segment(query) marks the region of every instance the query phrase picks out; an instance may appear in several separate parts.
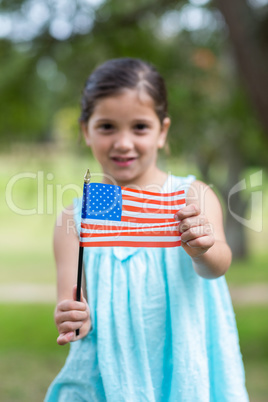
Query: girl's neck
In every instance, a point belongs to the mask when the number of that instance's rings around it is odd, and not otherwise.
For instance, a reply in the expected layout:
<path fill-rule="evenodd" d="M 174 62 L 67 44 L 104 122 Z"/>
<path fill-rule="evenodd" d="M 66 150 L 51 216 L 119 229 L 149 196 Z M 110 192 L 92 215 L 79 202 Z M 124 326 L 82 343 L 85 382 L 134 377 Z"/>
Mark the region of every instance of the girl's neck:
<path fill-rule="evenodd" d="M 128 182 L 117 182 L 116 184 L 123 187 L 128 187 L 138 189 L 145 191 L 157 192 L 161 192 L 164 185 L 166 181 L 168 176 L 167 174 L 156 167 L 153 173 L 149 171 L 147 175 L 143 174 L 142 177 L 137 177 L 134 181 Z M 110 184 L 115 184 L 115 183 L 104 178 L 103 183 Z"/>

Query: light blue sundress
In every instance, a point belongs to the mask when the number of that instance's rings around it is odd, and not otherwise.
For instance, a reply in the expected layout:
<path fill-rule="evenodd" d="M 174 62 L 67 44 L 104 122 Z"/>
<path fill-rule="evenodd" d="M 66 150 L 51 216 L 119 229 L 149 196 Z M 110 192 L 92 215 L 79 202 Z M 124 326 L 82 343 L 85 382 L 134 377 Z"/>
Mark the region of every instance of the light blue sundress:
<path fill-rule="evenodd" d="M 228 289 L 224 277 L 212 280 L 203 279 L 194 271 L 191 259 L 182 247 L 168 248 L 141 248 L 106 247 L 102 248 L 84 248 L 84 263 L 89 307 L 91 312 L 92 328 L 84 339 L 71 343 L 70 352 L 63 368 L 50 386 L 45 399 L 46 402 L 173 402 L 243 402 L 248 401 L 245 385 L 244 370 L 239 345 L 236 323 Z M 194 176 L 182 177 L 169 176 L 163 188 L 164 193 L 186 187 L 194 180 Z M 80 226 L 81 200 L 78 200 L 75 216 L 76 224 Z"/>

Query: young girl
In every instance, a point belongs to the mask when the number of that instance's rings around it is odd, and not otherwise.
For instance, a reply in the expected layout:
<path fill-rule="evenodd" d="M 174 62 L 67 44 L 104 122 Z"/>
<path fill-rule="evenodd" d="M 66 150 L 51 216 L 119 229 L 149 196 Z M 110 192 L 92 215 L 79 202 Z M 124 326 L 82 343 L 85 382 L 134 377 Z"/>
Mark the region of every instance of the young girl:
<path fill-rule="evenodd" d="M 59 333 L 58 344 L 63 345 L 71 342 L 70 352 L 65 365 L 50 387 L 45 400 L 65 402 L 83 401 L 136 402 L 144 401 L 155 402 L 177 401 L 196 402 L 243 402 L 248 400 L 244 382 L 244 373 L 233 310 L 224 275 L 231 263 L 231 253 L 225 239 L 220 203 L 212 190 L 192 176 L 184 177 L 168 176 L 156 166 L 158 149 L 164 146 L 170 123 L 167 113 L 166 91 L 163 79 L 152 66 L 140 60 L 127 58 L 108 61 L 95 70 L 86 83 L 82 100 L 81 127 L 87 144 L 103 168 L 103 183 L 115 184 L 157 192 L 169 192 L 184 188 L 188 190 L 186 206 L 174 214 L 181 232 L 182 247 L 168 248 L 128 248 L 118 247 L 84 248 L 84 268 L 86 283 L 81 303 L 76 301 L 76 282 L 81 200 L 75 200 L 74 205 L 62 214 L 55 228 L 54 242 L 58 281 L 58 302 L 55 312 L 55 320 Z M 72 220 L 76 222 L 77 232 L 70 231 Z M 74 332 L 79 328 L 79 336 Z"/>

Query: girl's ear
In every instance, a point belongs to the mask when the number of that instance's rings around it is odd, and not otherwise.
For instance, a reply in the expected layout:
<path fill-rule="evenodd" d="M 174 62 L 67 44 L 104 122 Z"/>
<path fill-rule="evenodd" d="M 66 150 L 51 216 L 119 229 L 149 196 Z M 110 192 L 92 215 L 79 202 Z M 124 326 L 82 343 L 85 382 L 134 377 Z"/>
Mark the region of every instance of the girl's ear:
<path fill-rule="evenodd" d="M 88 124 L 84 122 L 81 122 L 80 126 L 86 143 L 86 145 L 90 147 L 91 145 L 91 140 L 88 127 Z"/>
<path fill-rule="evenodd" d="M 168 132 L 171 122 L 170 118 L 168 117 L 166 117 L 163 121 L 161 128 L 160 134 L 158 140 L 158 149 L 160 149 L 164 147 Z"/>

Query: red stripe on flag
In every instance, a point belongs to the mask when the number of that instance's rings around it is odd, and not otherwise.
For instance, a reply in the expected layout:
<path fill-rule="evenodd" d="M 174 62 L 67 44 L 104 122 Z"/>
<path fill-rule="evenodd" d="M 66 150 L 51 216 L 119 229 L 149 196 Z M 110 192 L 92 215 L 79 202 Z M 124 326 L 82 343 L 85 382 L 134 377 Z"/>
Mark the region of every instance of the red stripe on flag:
<path fill-rule="evenodd" d="M 113 226 L 108 225 L 110 224 L 102 225 L 97 223 L 95 224 L 89 224 L 81 223 L 81 228 L 85 229 L 94 230 L 120 230 L 128 230 L 135 229 L 135 227 L 129 226 L 120 226 L 120 221 L 118 221 L 118 226 L 113 225 Z M 140 226 L 141 230 L 143 228 L 161 228 L 165 227 L 162 225 L 156 225 L 154 226 Z M 180 223 L 176 221 L 175 222 L 169 223 L 168 222 L 165 226 L 167 226 L 171 228 L 171 227 L 176 226 Z"/>
<path fill-rule="evenodd" d="M 170 247 L 179 246 L 181 245 L 181 241 L 169 242 L 142 242 L 136 241 L 138 242 L 132 241 L 109 241 L 105 242 L 101 241 L 103 242 L 80 242 L 80 246 L 83 247 L 100 247 L 107 246 L 111 247 L 115 246 L 136 247 Z"/>
<path fill-rule="evenodd" d="M 141 237 L 142 236 L 150 236 L 157 237 L 174 236 L 178 237 L 182 234 L 177 230 L 172 230 L 174 231 L 164 231 L 156 233 L 155 231 L 150 231 L 142 232 L 144 231 L 131 232 L 123 233 L 123 236 L 137 236 Z M 81 237 L 85 238 L 90 237 L 97 237 L 102 238 L 114 236 L 114 237 L 122 235 L 122 233 L 120 232 L 113 232 L 109 233 L 81 233 Z"/>
<path fill-rule="evenodd" d="M 152 192 L 141 190 L 133 189 L 125 187 L 121 187 L 123 196 L 124 196 L 123 192 L 126 191 L 132 192 L 138 194 L 142 194 L 151 195 L 157 197 L 161 196 L 165 197 L 172 196 L 180 195 L 184 195 L 184 190 L 180 190 L 175 192 L 167 193 L 162 193 Z"/>
<path fill-rule="evenodd" d="M 141 218 L 130 216 L 122 216 L 121 219 L 122 222 L 140 223 L 161 223 L 170 222 L 174 222 L 174 218 L 164 218 L 160 219 L 154 218 Z"/>

